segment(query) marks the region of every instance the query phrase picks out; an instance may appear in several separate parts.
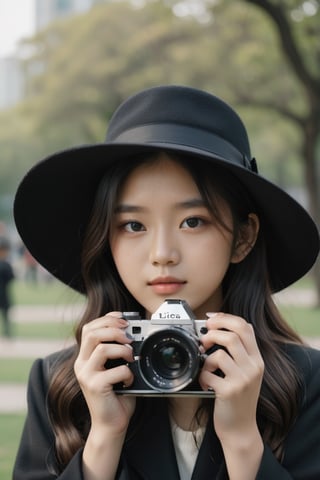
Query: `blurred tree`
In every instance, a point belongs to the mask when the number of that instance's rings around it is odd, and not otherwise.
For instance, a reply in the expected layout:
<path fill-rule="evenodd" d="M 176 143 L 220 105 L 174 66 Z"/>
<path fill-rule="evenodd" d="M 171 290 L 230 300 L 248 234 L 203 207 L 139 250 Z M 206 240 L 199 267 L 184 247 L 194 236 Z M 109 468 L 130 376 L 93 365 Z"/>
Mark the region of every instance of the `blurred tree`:
<path fill-rule="evenodd" d="M 259 163 L 270 178 L 281 182 L 285 188 L 299 182 L 307 163 L 299 161 L 299 147 L 305 139 L 305 131 L 311 104 L 303 83 L 280 48 L 273 21 L 263 8 L 253 8 L 252 3 L 270 4 L 286 21 L 294 44 L 314 89 L 319 70 L 318 1 L 286 0 L 282 2 L 244 0 L 240 2 L 223 0 L 145 0 L 138 9 L 139 1 L 109 2 L 95 6 L 89 13 L 55 23 L 24 44 L 29 51 L 25 66 L 29 81 L 26 100 L 13 111 L 0 118 L 1 123 L 7 124 L 0 131 L 0 144 L 5 160 L 0 162 L 2 184 L 5 189 L 14 189 L 19 178 L 32 163 L 53 151 L 85 142 L 102 141 L 109 116 L 124 98 L 142 88 L 163 83 L 176 83 L 192 85 L 215 93 L 241 109 L 241 113 L 249 127 L 253 152 L 259 156 Z M 315 218 L 320 214 L 312 199 L 310 209 Z M 316 183 L 317 173 L 306 177 L 306 181 Z M 14 171 L 8 171 L 13 164 Z"/>
<path fill-rule="evenodd" d="M 301 133 L 301 157 L 304 163 L 304 169 L 305 181 L 309 195 L 309 209 L 319 228 L 320 226 L 320 96 L 320 2 L 316 0 L 286 0 L 279 2 L 268 0 L 246 0 L 247 3 L 257 6 L 269 17 L 277 33 L 282 54 L 290 69 L 293 76 L 299 84 L 300 95 L 303 99 L 304 107 L 302 111 L 296 109 L 294 103 L 289 99 L 285 102 L 270 97 L 265 104 L 253 99 L 254 104 L 262 105 L 278 112 L 286 118 L 297 125 Z M 320 259 L 314 267 L 318 296 L 318 306 L 320 306 Z M 253 103 L 251 98 L 248 103 Z"/>
<path fill-rule="evenodd" d="M 77 143 L 102 140 L 106 121 L 119 103 L 126 97 L 141 88 L 162 83 L 183 83 L 208 89 L 232 102 L 239 101 L 239 95 L 235 95 L 243 83 L 246 89 L 250 78 L 258 84 L 264 73 L 263 58 L 264 47 L 267 42 L 274 54 L 267 62 L 274 66 L 268 88 L 274 90 L 274 69 L 281 69 L 281 59 L 277 52 L 274 36 L 264 18 L 246 7 L 211 12 L 202 10 L 201 15 L 188 15 L 188 9 L 170 9 L 163 1 L 153 2 L 140 9 L 135 8 L 126 3 L 102 5 L 93 9 L 90 13 L 67 22 L 55 24 L 31 41 L 34 52 L 25 68 L 32 72 L 27 105 L 31 118 L 37 118 L 38 134 L 46 144 L 48 152 Z M 285 143 L 284 138 L 295 136 L 278 121 L 273 119 L 285 133 L 281 136 L 275 134 L 269 146 L 275 164 Z M 249 119 L 257 143 L 266 142 L 255 120 L 257 113 L 252 115 L 247 108 L 246 114 Z M 299 177 L 296 167 L 285 186 Z M 290 141 L 290 154 L 294 157 L 294 141 Z M 274 177 L 273 168 L 269 168 L 270 158 L 266 170 Z M 260 125 L 270 122 L 261 117 Z M 263 87 L 267 82 L 260 82 Z"/>
<path fill-rule="evenodd" d="M 42 67 L 43 73 L 31 78 L 29 90 L 29 108 L 37 112 L 39 127 L 44 135 L 49 135 L 48 126 L 53 134 L 55 124 L 61 134 L 69 133 L 62 139 L 66 146 L 82 139 L 89 141 L 100 140 L 106 121 L 114 110 L 124 98 L 143 87 L 169 82 L 190 83 L 195 74 L 198 81 L 202 74 L 208 78 L 208 73 L 206 59 L 210 46 L 207 35 L 211 36 L 208 26 L 204 29 L 193 19 L 178 19 L 163 2 L 155 2 L 141 9 L 134 8 L 129 3 L 121 3 L 96 6 L 88 15 L 75 18 L 67 23 L 57 23 L 38 36 L 33 43 L 36 54 L 32 56 L 27 68 L 33 70 L 36 61 Z M 199 68 L 194 68 L 193 73 L 190 69 L 192 57 Z M 63 133 L 61 121 L 65 129 Z"/>
<path fill-rule="evenodd" d="M 320 228 L 320 41 L 320 0 L 244 0 L 240 2 L 225 0 L 200 0 L 196 2 L 192 0 L 167 0 L 177 12 L 184 4 L 184 12 L 194 16 L 211 13 L 216 20 L 213 24 L 214 31 L 219 35 L 219 60 L 213 64 L 224 66 L 220 70 L 225 82 L 225 98 L 232 98 L 233 102 L 246 108 L 263 110 L 281 117 L 292 125 L 299 140 L 295 145 L 300 152 L 301 171 L 307 191 L 307 208 Z M 289 147 L 278 160 L 276 170 L 283 180 L 283 162 L 292 164 L 291 150 Z M 320 307 L 320 258 L 314 268 L 318 302 Z M 272 156 L 272 142 L 276 140 L 276 135 L 272 135 L 272 141 L 266 146 Z M 269 127 L 277 134 L 276 123 Z"/>
<path fill-rule="evenodd" d="M 320 228 L 320 45 L 320 0 L 245 0 L 238 2 L 227 0 L 200 0 L 200 4 L 219 20 L 223 19 L 226 32 L 220 36 L 220 61 L 229 97 L 233 97 L 234 102 L 247 108 L 263 110 L 281 117 L 294 128 L 299 141 L 294 144 L 300 151 L 301 168 L 308 194 L 307 207 Z M 318 306 L 320 306 L 320 258 L 314 268 L 318 299 Z M 289 149 L 279 161 L 277 171 L 283 174 L 282 164 L 287 161 L 292 162 Z M 183 4 L 191 6 L 197 4 L 191 1 L 179 2 L 172 0 L 171 4 L 175 6 Z M 269 127 L 275 132 L 277 123 Z M 229 74 L 228 63 L 234 74 Z M 267 147 L 270 152 L 272 145 L 271 141 Z M 272 135 L 272 143 L 277 138 Z M 198 14 L 196 8 L 192 14 Z M 254 18 L 251 13 L 258 13 Z M 237 17 L 237 21 L 229 21 Z M 257 8 L 251 9 L 251 5 Z"/>
<path fill-rule="evenodd" d="M 239 101 L 238 91 L 243 83 L 245 91 L 254 81 L 259 85 L 259 94 L 263 93 L 262 87 L 268 87 L 268 91 L 276 91 L 274 84 L 274 70 L 278 69 L 282 77 L 288 78 L 275 45 L 275 38 L 264 18 L 249 8 L 232 8 L 215 12 L 203 11 L 200 16 L 186 15 L 186 10 L 173 10 L 159 0 L 139 9 L 127 3 L 106 4 L 95 7 L 90 13 L 64 22 L 58 22 L 29 41 L 29 48 L 32 53 L 24 64 L 30 80 L 27 99 L 16 112 L 28 125 L 29 134 L 25 139 L 33 153 L 30 157 L 27 145 L 24 146 L 25 169 L 30 165 L 30 158 L 34 160 L 55 150 L 83 142 L 99 141 L 103 138 L 106 122 L 117 105 L 126 97 L 141 88 L 161 83 L 183 83 L 208 89 L 232 102 Z M 248 120 L 257 146 L 266 144 L 265 125 L 277 123 L 282 135 L 269 131 L 269 161 L 264 163 L 265 149 L 260 147 L 262 164 L 266 163 L 266 170 L 271 177 L 275 168 L 269 168 L 270 162 L 274 167 L 288 143 L 290 158 L 295 157 L 295 133 L 275 118 L 260 117 L 256 122 L 257 114 L 246 108 L 244 113 Z M 269 83 L 260 80 L 264 74 L 264 47 L 267 42 L 270 46 L 270 51 L 275 54 L 267 58 L 271 73 Z M 299 181 L 299 175 L 296 165 L 288 180 L 287 162 L 282 162 L 287 175 L 282 175 L 286 186 L 293 181 Z M 12 149 L 11 156 L 18 157 L 20 153 L 15 142 L 11 142 Z M 32 136 L 38 141 L 36 150 Z M 3 135 L 0 128 L 0 143 Z"/>

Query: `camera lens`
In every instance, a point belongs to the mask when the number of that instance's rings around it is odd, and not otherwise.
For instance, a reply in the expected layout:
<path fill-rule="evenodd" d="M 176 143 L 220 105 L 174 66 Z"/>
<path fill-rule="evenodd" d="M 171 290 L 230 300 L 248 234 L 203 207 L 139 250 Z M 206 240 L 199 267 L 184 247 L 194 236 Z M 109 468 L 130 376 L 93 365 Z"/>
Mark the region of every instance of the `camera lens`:
<path fill-rule="evenodd" d="M 141 374 L 145 381 L 151 388 L 164 392 L 174 392 L 182 389 L 194 380 L 198 374 L 200 363 L 200 355 L 198 342 L 192 333 L 179 327 L 174 327 L 158 331 L 146 338 L 141 348 L 139 366 Z"/>
<path fill-rule="evenodd" d="M 188 366 L 188 356 L 186 350 L 180 345 L 170 339 L 168 342 L 164 342 L 158 346 L 153 353 L 153 361 L 154 367 L 157 371 L 161 375 L 166 378 L 176 378 L 182 375 L 185 371 Z"/>

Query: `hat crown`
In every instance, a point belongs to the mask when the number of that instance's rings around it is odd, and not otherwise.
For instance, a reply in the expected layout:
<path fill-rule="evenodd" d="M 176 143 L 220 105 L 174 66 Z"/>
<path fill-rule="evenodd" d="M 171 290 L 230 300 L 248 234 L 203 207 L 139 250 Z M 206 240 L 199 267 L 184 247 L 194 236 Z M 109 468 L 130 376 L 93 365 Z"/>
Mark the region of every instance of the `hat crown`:
<path fill-rule="evenodd" d="M 181 143 L 181 137 L 172 135 L 172 139 L 168 141 L 168 128 L 162 130 L 157 126 L 161 125 L 172 126 L 176 132 L 179 127 L 184 130 L 186 135 L 196 138 L 197 148 L 202 146 L 206 150 L 206 141 L 200 143 L 206 133 L 207 139 L 211 135 L 210 146 L 214 145 L 215 139 L 219 138 L 233 146 L 243 157 L 250 159 L 250 149 L 248 137 L 244 124 L 236 112 L 226 103 L 212 94 L 190 87 L 170 85 L 150 88 L 134 95 L 120 105 L 110 120 L 106 141 L 111 142 L 124 141 L 133 141 L 137 138 L 137 142 L 141 142 L 141 137 L 137 132 L 139 128 L 153 128 L 153 136 L 147 138 L 145 143 Z"/>

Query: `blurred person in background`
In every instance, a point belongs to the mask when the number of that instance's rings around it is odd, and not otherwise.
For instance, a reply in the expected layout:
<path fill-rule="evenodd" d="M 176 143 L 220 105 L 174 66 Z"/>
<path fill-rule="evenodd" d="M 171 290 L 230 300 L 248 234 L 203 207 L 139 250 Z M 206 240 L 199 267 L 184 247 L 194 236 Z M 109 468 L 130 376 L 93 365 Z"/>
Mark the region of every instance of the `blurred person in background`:
<path fill-rule="evenodd" d="M 9 288 L 10 284 L 14 278 L 14 274 L 13 269 L 9 260 L 10 244 L 8 239 L 4 236 L 0 236 L 0 308 L 2 316 L 3 326 L 3 330 L 4 336 L 9 337 L 12 335 L 11 325 L 10 324 L 9 311 L 12 304 L 12 301 Z"/>

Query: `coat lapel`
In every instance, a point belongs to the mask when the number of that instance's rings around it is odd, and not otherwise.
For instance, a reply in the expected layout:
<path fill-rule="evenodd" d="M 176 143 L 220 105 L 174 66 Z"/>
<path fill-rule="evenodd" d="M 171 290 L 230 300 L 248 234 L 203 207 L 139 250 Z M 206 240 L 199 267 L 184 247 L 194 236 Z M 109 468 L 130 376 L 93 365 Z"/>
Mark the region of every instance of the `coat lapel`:
<path fill-rule="evenodd" d="M 179 480 L 179 472 L 176 459 L 175 454 L 166 402 L 160 399 L 154 402 L 153 411 L 148 417 L 148 421 L 139 426 L 138 430 L 126 444 L 125 449 L 125 455 L 129 469 L 136 471 L 136 477 L 130 475 L 130 478 L 134 478 L 146 480 Z M 210 423 L 209 424 L 202 443 L 191 480 L 210 480 L 217 479 L 224 480 L 229 478 L 224 474 L 225 470 L 223 458 L 223 454 L 220 443 Z"/>
<path fill-rule="evenodd" d="M 228 477 L 226 473 L 225 464 L 221 445 L 212 427 L 212 425 L 209 421 L 205 434 L 197 459 L 192 476 L 191 480 L 210 480 L 214 479 L 218 480 L 226 480 Z"/>
<path fill-rule="evenodd" d="M 174 480 L 179 480 L 179 474 L 174 449 L 166 403 L 161 399 L 157 399 L 157 401 L 153 401 L 153 412 L 147 417 L 149 420 L 140 425 L 136 433 L 125 447 L 125 454 L 128 465 L 138 473 L 137 478 L 145 480 L 163 480 L 167 479 Z"/>

